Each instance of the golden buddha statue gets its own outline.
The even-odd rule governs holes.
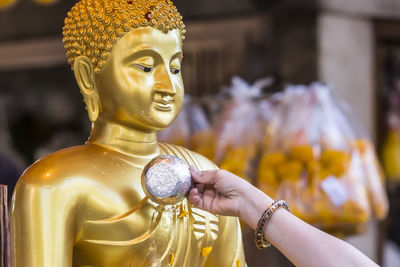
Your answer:
[[[175,205],[161,206],[149,200],[143,191],[141,184],[141,174],[145,164],[155,157],[162,154],[175,155],[201,170],[217,168],[214,164],[200,155],[181,147],[157,142],[156,131],[168,127],[179,111],[183,101],[183,85],[181,73],[182,47],[185,31],[181,16],[170,0],[82,0],[76,4],[68,14],[63,31],[68,60],[71,65],[85,102],[92,125],[92,131],[86,144],[57,151],[36,162],[24,172],[17,185],[13,196],[11,221],[12,262],[14,267],[107,266],[236,266],[245,265],[239,221],[232,217],[216,216],[190,206],[186,199]]]

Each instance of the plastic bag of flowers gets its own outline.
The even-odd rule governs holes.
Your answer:
[[[215,144],[216,140],[214,129],[211,124],[209,119],[206,114],[204,107],[201,103],[201,99],[200,101],[191,105],[188,109],[188,115],[191,132],[190,143],[190,148],[196,152],[201,154],[214,162],[215,152]]]
[[[215,118],[216,143],[215,154],[215,161],[221,168],[229,171],[252,182],[256,168],[255,161],[259,153],[259,149],[265,134],[265,122],[267,117],[265,113],[265,106],[269,105],[262,96],[262,88],[272,84],[272,78],[267,78],[256,81],[252,86],[239,77],[233,77],[230,88],[225,88],[225,92],[229,99],[220,113]]]
[[[340,109],[328,88],[319,84],[314,84],[310,86],[289,86],[281,96],[281,101],[275,111],[266,133],[269,143],[259,163],[257,174],[257,181],[260,188],[275,199],[284,199],[289,202],[294,213],[304,220],[328,232],[335,234],[352,234],[364,231],[367,223],[371,216],[369,199],[371,184],[368,180],[364,156],[364,144],[357,137],[349,121]],[[377,189],[381,195],[385,195],[382,185]],[[376,183],[381,185],[380,176],[372,175],[377,179]],[[381,201],[387,201],[384,197]]]
[[[346,123],[347,118],[350,122],[350,124],[354,131],[356,138],[352,143],[354,149],[358,150],[360,154],[361,162],[364,172],[368,195],[372,210],[375,217],[382,220],[387,216],[389,206],[387,196],[385,190],[385,177],[383,169],[379,162],[375,148],[366,130],[360,122],[354,115],[354,113],[351,108],[347,103],[338,101],[342,111],[336,112],[339,121]]]

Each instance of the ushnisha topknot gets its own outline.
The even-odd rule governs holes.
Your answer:
[[[73,66],[75,59],[80,56],[85,56],[89,58],[94,67],[94,71],[97,73],[101,71],[105,65],[114,44],[124,35],[135,28],[151,26],[166,33],[173,29],[180,29],[184,41],[186,32],[182,17],[170,0],[82,0],[74,5],[67,15],[63,29],[63,37],[64,46],[67,52],[68,63]]]

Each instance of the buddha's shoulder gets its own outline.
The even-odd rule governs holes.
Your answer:
[[[84,145],[76,146],[63,149],[50,154],[40,159],[27,168],[19,180],[18,184],[42,185],[46,186],[62,182],[67,179],[69,180],[80,175],[84,174],[90,170],[89,166],[97,166],[109,160],[108,157],[109,152],[103,147],[91,144],[86,144]]]
[[[181,158],[186,161],[189,165],[195,165],[198,169],[203,170],[207,170],[219,168],[213,162],[204,156],[200,154],[183,147],[177,145],[165,143],[159,143],[159,146],[164,153],[167,154],[176,156]]]

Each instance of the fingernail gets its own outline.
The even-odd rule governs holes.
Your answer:
[[[190,166],[190,171],[197,174],[198,172],[197,168],[193,165]]]

